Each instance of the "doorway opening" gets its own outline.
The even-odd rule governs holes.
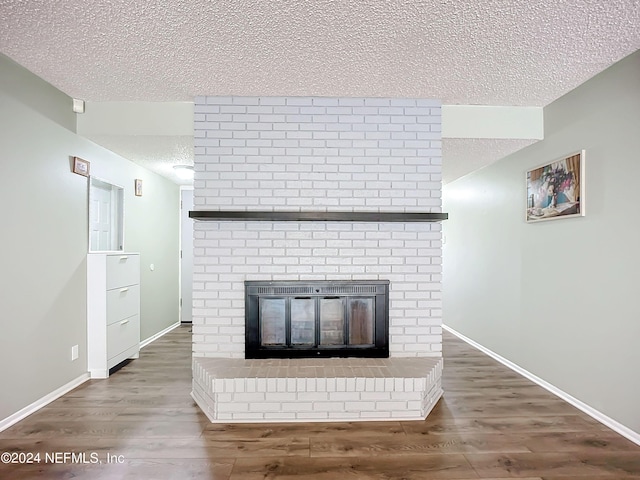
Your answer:
[[[89,252],[118,251],[124,251],[124,188],[94,177],[91,177],[89,195]]]

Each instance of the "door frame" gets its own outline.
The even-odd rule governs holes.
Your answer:
[[[181,185],[179,190],[179,207],[178,211],[179,217],[179,284],[179,318],[181,323],[183,323],[183,284],[182,280],[183,266],[183,216],[183,191],[194,191],[194,187],[187,185]],[[189,321],[184,323],[190,323]]]

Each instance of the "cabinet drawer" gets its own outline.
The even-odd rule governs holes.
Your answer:
[[[108,255],[106,259],[106,286],[107,290],[124,286],[138,284],[140,276],[140,260],[138,254],[121,254],[117,255]]]
[[[132,286],[120,287],[107,291],[106,307],[107,313],[107,326],[113,323],[132,316],[139,313],[140,301],[140,285],[130,285]]]
[[[130,348],[135,345],[139,344],[139,315],[135,315],[128,318],[112,324],[107,327],[107,358],[110,359]]]

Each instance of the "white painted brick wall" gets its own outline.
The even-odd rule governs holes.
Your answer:
[[[440,102],[420,99],[258,97],[197,97],[195,103],[195,209],[221,210],[354,211],[441,212],[441,159]],[[390,356],[441,356],[441,229],[439,223],[395,223],[195,222],[194,257],[194,356],[243,358],[244,354],[244,280],[335,280],[390,279]]]

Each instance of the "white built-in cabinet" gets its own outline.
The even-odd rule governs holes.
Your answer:
[[[140,341],[140,257],[138,253],[115,253],[89,253],[87,257],[87,317],[88,370],[92,378],[108,378],[110,369],[128,358],[138,358]]]

